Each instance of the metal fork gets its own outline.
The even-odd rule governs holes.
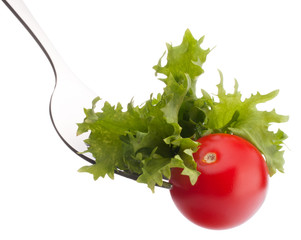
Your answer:
[[[3,2],[27,30],[37,43],[46,56],[52,68],[54,74],[55,82],[54,88],[50,98],[49,111],[51,121],[57,133],[63,142],[78,156],[90,163],[95,165],[95,159],[90,154],[81,154],[87,147],[83,140],[87,137],[86,135],[76,136],[77,127],[76,123],[80,122],[84,119],[83,110],[83,106],[90,105],[92,100],[98,96],[93,91],[85,86],[74,74],[63,60],[28,9],[22,0],[2,0]],[[137,180],[138,175],[134,173],[116,169],[115,173],[119,175],[130,179]],[[171,189],[171,184],[165,179],[162,186],[164,188]]]

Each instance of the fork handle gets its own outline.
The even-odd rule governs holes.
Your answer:
[[[63,66],[65,65],[62,59],[46,35],[25,4],[22,0],[2,0],[3,2],[27,30],[37,43],[44,53],[49,61],[51,65],[56,79],[57,75],[57,71],[59,66]]]

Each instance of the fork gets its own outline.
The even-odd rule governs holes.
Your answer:
[[[94,158],[88,153],[83,153],[87,147],[83,140],[88,136],[84,134],[81,136],[76,136],[77,125],[74,123],[81,122],[84,117],[83,110],[83,106],[90,104],[93,99],[98,96],[94,92],[83,84],[70,69],[56,50],[27,7],[22,0],[2,0],[3,2],[27,30],[42,50],[47,58],[53,70],[55,81],[54,89],[50,97],[49,110],[50,118],[54,128],[62,141],[78,156],[92,164],[96,163]],[[134,173],[117,169],[114,172],[119,175],[136,181],[139,176]],[[171,185],[165,178],[161,187],[168,189],[172,188]]]

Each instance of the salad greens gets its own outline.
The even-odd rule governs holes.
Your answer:
[[[83,122],[78,124],[78,135],[89,131],[89,137],[85,141],[88,147],[86,152],[92,153],[96,161],[93,165],[83,167],[78,171],[92,173],[95,180],[106,175],[113,179],[115,168],[138,175],[137,181],[146,184],[153,192],[156,185],[162,186],[164,177],[169,179],[171,174],[170,169],[176,167],[183,168],[182,174],[189,176],[190,181],[193,186],[201,173],[197,171],[193,155],[199,145],[196,140],[201,137],[213,133],[223,132],[240,136],[246,139],[256,146],[266,159],[270,175],[274,174],[276,170],[283,172],[284,161],[282,148],[283,142],[287,137],[283,131],[279,130],[275,132],[269,130],[270,123],[274,122],[279,123],[288,121],[288,117],[277,114],[274,110],[270,112],[256,110],[256,105],[271,100],[277,95],[278,91],[274,91],[265,95],[258,93],[242,101],[237,82],[235,82],[234,94],[227,94],[223,87],[223,78],[220,72],[221,79],[218,85],[217,101],[204,90],[199,98],[196,94],[196,85],[198,77],[204,72],[202,67],[210,50],[201,48],[204,37],[198,40],[193,37],[190,31],[186,30],[182,43],[178,46],[167,45],[167,63],[163,67],[161,61],[165,54],[159,59],[158,64],[153,67],[157,74],[165,76],[159,79],[165,83],[164,91],[156,96],[151,95],[149,99],[141,106],[136,106],[130,101],[125,111],[119,102],[115,107],[106,101],[100,112],[96,112],[95,108],[100,98],[98,97],[93,100],[91,109],[84,109],[86,117]]]

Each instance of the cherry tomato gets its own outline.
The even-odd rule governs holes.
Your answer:
[[[198,141],[200,144],[198,151],[194,154],[194,158],[197,163],[197,170],[201,173],[195,185],[192,186],[187,176],[181,175],[182,169],[177,168],[173,168],[170,181],[173,186],[170,191],[172,199],[177,207],[184,216],[196,224],[200,226],[212,229],[225,229],[237,226],[249,219],[260,207],[264,201],[267,192],[268,184],[268,171],[265,160],[257,148],[243,138],[228,134],[213,134],[202,137]]]

